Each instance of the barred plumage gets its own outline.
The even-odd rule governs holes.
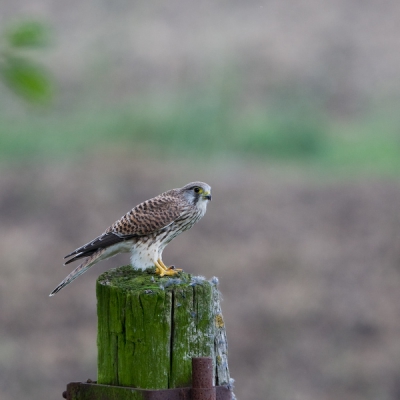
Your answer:
[[[168,243],[181,233],[189,229],[199,220],[203,217],[206,211],[207,204],[211,199],[211,187],[203,182],[192,182],[179,189],[173,189],[163,193],[136,206],[112,225],[100,236],[69,254],[65,258],[70,258],[64,265],[82,258],[87,258],[73,271],[50,293],[51,297],[95,264],[120,252],[131,252],[131,263],[133,268],[142,269],[156,266],[156,273],[160,275],[176,275],[180,270],[165,266],[162,260],[162,252]]]

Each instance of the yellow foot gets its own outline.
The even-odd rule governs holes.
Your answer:
[[[173,267],[169,267],[165,266],[161,259],[158,259],[156,263],[155,262],[156,270],[156,274],[160,276],[172,276],[176,275],[183,270],[181,269],[176,269]]]

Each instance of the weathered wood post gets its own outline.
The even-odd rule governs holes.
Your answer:
[[[145,389],[166,389],[192,386],[192,357],[212,357],[214,372],[214,385],[230,385],[229,371],[227,361],[227,349],[225,329],[220,307],[220,299],[217,285],[218,281],[215,277],[210,281],[181,272],[176,278],[160,277],[148,271],[137,271],[127,266],[107,271],[98,278],[97,285],[98,319],[98,384],[135,387]]]

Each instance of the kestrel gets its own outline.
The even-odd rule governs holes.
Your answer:
[[[156,266],[156,274],[162,276],[167,275],[172,276],[182,270],[165,266],[162,260],[162,252],[169,242],[181,233],[189,229],[204,216],[208,202],[211,201],[211,188],[208,184],[201,182],[192,182],[180,188],[170,190],[139,204],[109,227],[103,234],[64,257],[72,257],[64,265],[68,264],[76,260],[86,257],[86,260],[67,276],[49,295],[52,296],[85,272],[96,263],[122,252],[131,252],[130,260],[133,268],[145,270],[150,267]]]

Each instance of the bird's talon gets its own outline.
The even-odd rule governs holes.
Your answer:
[[[165,266],[161,260],[157,260],[156,265],[156,274],[160,276],[160,277],[165,276],[172,276],[177,275],[180,271],[181,273],[182,269],[178,269],[173,266],[169,267]]]
[[[167,270],[179,272],[183,271],[182,269],[178,268],[177,268],[173,265],[169,267],[168,266]]]

